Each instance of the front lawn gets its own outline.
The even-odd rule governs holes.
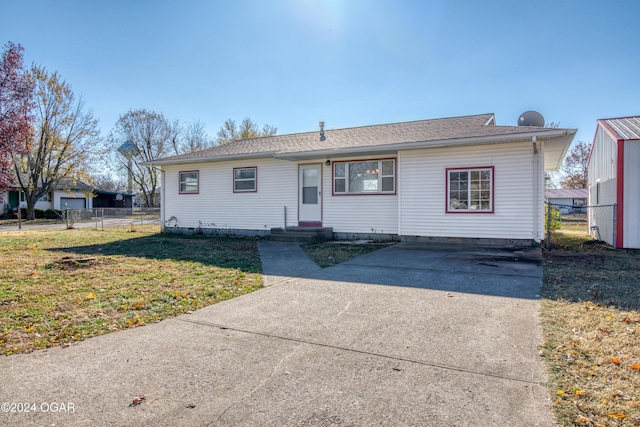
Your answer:
[[[157,226],[111,227],[103,231],[90,229],[5,231],[0,233],[0,354],[22,353],[53,346],[66,345],[89,337],[161,320],[256,290],[262,286],[261,265],[256,240],[192,236],[162,235]]]
[[[580,245],[576,240],[571,247],[567,239],[565,249],[545,253],[544,282],[542,290],[542,325],[544,336],[541,354],[546,363],[550,377],[549,387],[557,419],[562,426],[582,425],[589,426],[640,426],[640,282],[640,251],[616,251],[597,245]]]

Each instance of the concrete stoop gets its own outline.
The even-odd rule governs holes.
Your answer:
[[[271,233],[268,239],[274,241],[298,242],[313,243],[328,241],[333,239],[333,229],[329,227],[288,227],[286,228],[272,228]]]

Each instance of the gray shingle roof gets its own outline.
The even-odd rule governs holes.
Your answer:
[[[325,140],[321,141],[319,131],[240,140],[193,153],[157,159],[149,163],[162,164],[216,160],[241,156],[270,157],[285,157],[293,158],[298,155],[312,155],[316,153],[325,155],[333,150],[342,154],[353,152],[362,152],[367,149],[374,150],[401,144],[405,146],[415,143],[439,144],[454,140],[474,139],[507,136],[529,135],[533,133],[554,131],[554,129],[540,127],[494,126],[494,114],[477,115],[386,124],[330,130],[325,130]]]
[[[600,120],[611,128],[618,135],[618,139],[631,140],[640,139],[640,116],[632,116],[634,117],[614,118],[610,119],[606,119]]]

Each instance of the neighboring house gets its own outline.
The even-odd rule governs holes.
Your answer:
[[[603,206],[608,205],[616,205],[615,218],[606,218],[590,215],[590,229],[611,227],[612,220],[615,225],[614,233],[605,233],[602,238],[617,248],[640,248],[640,193],[639,189],[640,177],[640,116],[620,118],[603,119],[597,120],[597,126],[589,157],[588,170],[588,177],[589,205]]]
[[[491,242],[529,245],[542,239],[544,226],[544,170],[558,170],[577,130],[538,127],[497,126],[493,114],[479,115],[388,124],[341,129],[320,131],[236,141],[197,152],[149,161],[162,169],[162,222],[164,231],[198,232],[246,235],[268,235],[273,227],[331,227],[336,238],[367,238],[465,242]]]
[[[91,209],[94,207],[131,207],[132,199],[132,194],[120,194],[97,189],[81,181],[75,180],[63,179],[49,193],[42,196],[36,203],[35,208],[44,210],[49,209],[65,210],[66,209]],[[0,215],[16,208],[20,199],[20,206],[26,207],[26,200],[24,194],[16,183],[13,187],[6,189],[0,191]]]
[[[546,190],[545,195],[548,203],[559,207],[567,211],[566,214],[570,211],[577,211],[584,210],[584,208],[587,204],[588,193],[587,189],[553,189],[549,190]]]

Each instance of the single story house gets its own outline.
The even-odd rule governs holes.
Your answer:
[[[588,181],[589,205],[601,206],[616,205],[615,218],[609,218],[602,215],[591,215],[589,219],[591,230],[600,230],[613,228],[612,233],[600,233],[601,239],[618,248],[640,248],[640,193],[638,184],[640,180],[640,116],[597,120],[596,130],[589,157],[588,166]]]
[[[587,189],[549,189],[551,190],[546,190],[545,195],[548,203],[570,211],[576,211],[584,210],[584,207],[587,206],[588,193]]]
[[[35,208],[43,210],[52,209],[60,210],[71,209],[91,209],[95,207],[113,208],[118,207],[132,207],[132,194],[122,194],[100,190],[78,180],[62,179],[49,193],[42,196],[36,203]],[[26,202],[25,195],[16,184],[10,188],[4,189],[0,189],[0,214],[16,209],[19,205],[26,208]]]
[[[161,220],[164,231],[215,233],[246,235],[269,235],[272,229],[287,227],[330,227],[337,239],[363,238],[460,242],[496,242],[500,244],[529,245],[542,239],[544,227],[544,172],[559,168],[577,130],[528,126],[497,126],[493,114],[476,115],[328,130],[321,121],[319,131],[234,141],[197,152],[158,159],[148,162],[162,169],[162,195]]]

